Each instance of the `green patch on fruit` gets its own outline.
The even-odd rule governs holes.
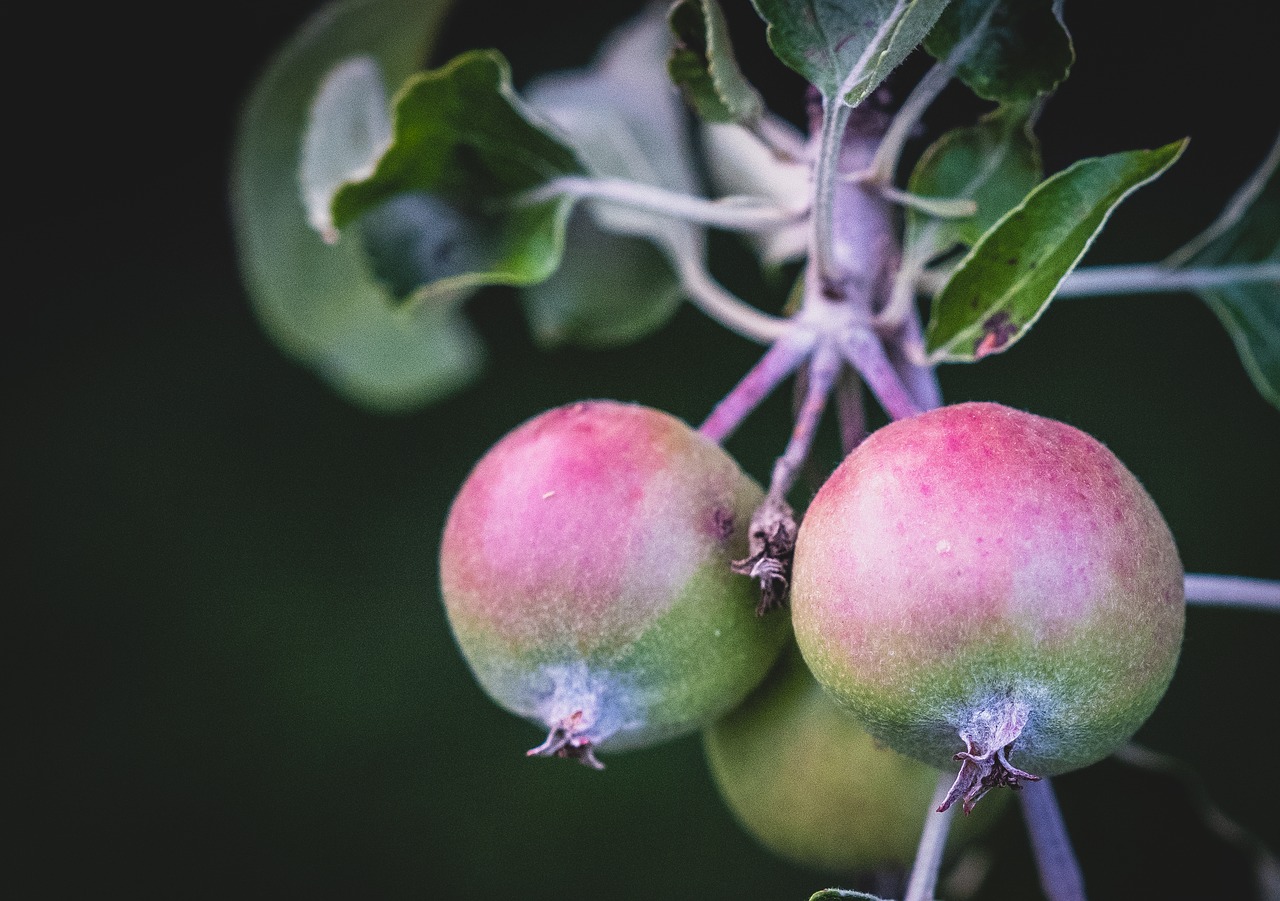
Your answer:
[[[936,769],[883,747],[817,683],[808,671],[797,649],[792,645],[765,682],[740,706],[704,733],[705,753],[720,793],[744,829],[772,852],[801,865],[834,872],[870,873],[882,867],[905,868],[912,862],[939,775]],[[981,835],[993,825],[1008,798],[1003,798],[957,823],[950,836],[953,849]]]

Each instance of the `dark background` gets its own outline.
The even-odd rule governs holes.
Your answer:
[[[15,423],[9,447],[11,702],[14,706],[10,868],[24,898],[125,890],[137,896],[801,899],[842,877],[796,869],[769,856],[738,829],[713,792],[696,738],[612,758],[605,774],[521,755],[540,736],[490,703],[473,684],[447,633],[435,580],[436,544],[448,501],[475,459],[503,432],[544,408],[588,396],[644,401],[697,423],[759,352],[689,309],[641,344],[611,353],[534,351],[507,291],[487,292],[471,308],[493,352],[485,378],[447,402],[408,416],[380,417],[351,407],[275,349],[258,329],[239,281],[225,197],[229,155],[238,108],[268,57],[319,4],[227,2],[162,15],[112,7],[85,14],[68,10],[13,33],[45,62],[14,83],[17,205],[4,358]],[[1191,295],[1061,301],[1016,349],[978,365],[942,371],[948,399],[993,399],[1071,422],[1104,440],[1142,479],[1168,517],[1188,569],[1280,578],[1280,416],[1256,395],[1215,317]],[[1273,30],[1221,14],[1224,5],[1145,2],[1067,4],[1079,60],[1039,127],[1050,171],[1081,157],[1193,137],[1172,172],[1125,203],[1091,253],[1090,263],[1157,260],[1205,225],[1263,156],[1276,129]],[[1240,611],[1191,610],[1182,664],[1167,698],[1138,739],[1193,764],[1227,812],[1277,848],[1279,791],[1273,773],[1280,617]],[[1055,780],[1094,898],[1252,898],[1248,859],[1202,826],[1184,792],[1168,779],[1107,762]],[[541,70],[586,64],[599,37],[638,5],[466,0],[447,23],[436,60],[473,46],[497,46],[510,56],[518,83]],[[801,83],[766,53],[761,26],[745,2],[726,2],[744,65],[778,111],[799,120]],[[1017,814],[998,830],[983,899],[1037,897]],[[770,401],[728,446],[761,479],[786,439],[786,398]],[[747,272],[723,278],[762,306],[779,302]],[[955,119],[975,108],[957,91]]]

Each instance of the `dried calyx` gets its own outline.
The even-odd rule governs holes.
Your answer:
[[[970,813],[978,801],[991,789],[1006,786],[1016,790],[1022,787],[1019,780],[1037,781],[1041,778],[1013,766],[1009,759],[1013,746],[1026,724],[1029,711],[1024,703],[1008,700],[991,708],[980,710],[968,726],[960,730],[959,734],[967,749],[956,754],[954,759],[963,762],[959,773],[943,803],[937,808],[938,812],[946,811],[954,802],[962,800],[964,813]]]
[[[556,757],[573,760],[596,770],[603,770],[604,766],[595,755],[593,741],[582,733],[583,725],[583,711],[578,710],[552,727],[545,741],[540,745],[527,751],[526,756]]]
[[[787,502],[771,492],[753,515],[749,537],[750,556],[733,562],[731,566],[734,573],[748,576],[760,583],[760,598],[756,608],[757,615],[762,616],[771,611],[785,606],[790,583],[792,558],[798,529],[793,510]]]

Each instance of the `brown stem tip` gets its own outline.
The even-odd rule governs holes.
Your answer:
[[[525,756],[557,757],[576,761],[595,770],[603,770],[605,765],[596,758],[592,741],[581,733],[583,715],[583,711],[576,711],[571,715],[552,727],[545,741],[540,745],[527,751]]]
[[[1039,781],[1041,777],[1024,771],[1012,765],[1008,758],[1014,741],[1020,736],[1028,717],[1026,705],[1010,701],[1002,704],[994,710],[985,709],[978,712],[970,726],[960,730],[959,735],[968,748],[956,754],[953,759],[963,762],[959,773],[938,812],[946,811],[955,801],[963,799],[963,809],[966,814],[970,813],[978,801],[991,789],[1005,785],[1017,791],[1022,787],[1019,780]]]
[[[751,577],[759,582],[761,594],[756,610],[758,617],[785,606],[790,582],[792,561],[798,529],[792,508],[782,499],[767,497],[752,517],[749,539],[749,556],[745,559],[733,561],[731,565],[733,572]]]

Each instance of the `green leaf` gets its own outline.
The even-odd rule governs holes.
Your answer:
[[[673,82],[682,88],[690,104],[705,121],[749,124],[756,122],[763,113],[763,101],[740,70],[734,57],[727,26],[722,10],[716,0],[678,0],[669,10],[668,21],[677,43],[668,59],[668,71]]]
[[[994,101],[1029,101],[1051,92],[1067,77],[1074,60],[1074,50],[1069,34],[1054,8],[1055,0],[953,0],[924,41],[924,48],[937,59],[945,59],[959,43],[981,26],[982,19],[994,2],[995,6],[979,40],[959,64],[955,74],[979,96]]]
[[[327,246],[310,226],[298,182],[302,142],[316,88],[335,67],[354,57],[370,57],[387,77],[399,81],[420,65],[449,4],[443,0],[346,0],[321,8],[279,52],[252,90],[238,122],[231,179],[231,203],[239,263],[251,303],[266,332],[286,353],[314,370],[343,396],[369,409],[387,411],[411,409],[450,393],[475,376],[481,364],[479,343],[450,303],[405,313],[393,310],[387,290],[375,279],[359,241]]]
[[[923,153],[912,174],[907,189],[913,194],[929,197],[969,199],[977,203],[977,214],[965,218],[939,219],[912,209],[907,211],[906,253],[914,258],[927,259],[960,244],[971,246],[1009,210],[1016,206],[1042,177],[1042,164],[1038,144],[1031,129],[1029,107],[1006,105],[994,110],[973,126],[947,132]]]
[[[883,80],[923,40],[946,6],[947,0],[751,0],[760,15],[768,23],[767,36],[770,46],[781,61],[810,81],[827,98],[843,98],[847,104],[856,105],[875,90]]]
[[[1062,280],[1075,267],[1118,204],[1135,189],[1159,176],[1178,158],[1186,144],[1185,139],[1154,150],[1139,150],[1082,160],[1043,182],[981,237],[934,300],[932,315],[926,331],[926,346],[934,361],[972,361],[1005,349],[1018,340],[1045,310]]]
[[[650,8],[611,34],[589,68],[554,73],[532,80],[525,92],[530,105],[568,137],[592,176],[629,179],[684,194],[698,194],[685,108],[665,69],[673,38],[662,10]],[[704,232],[690,223],[604,201],[587,200],[574,218],[562,272],[521,292],[534,337],[546,346],[569,340],[589,346],[611,345],[637,339],[663,325],[679,304],[673,292],[674,266],[687,256],[702,257]]]
[[[1187,268],[1247,264],[1280,264],[1280,141],[1278,137],[1257,173],[1244,185],[1214,224],[1165,262]],[[1280,409],[1280,278],[1270,282],[1257,282],[1202,289],[1197,292],[1218,317],[1229,334],[1248,374],[1263,397]]]
[[[815,892],[808,901],[887,901],[877,896],[857,891],[835,888],[831,888]]]
[[[554,178],[585,171],[572,150],[534,122],[512,89],[507,61],[496,51],[474,51],[459,56],[441,68],[411,76],[394,99],[393,140],[368,178],[343,184],[333,196],[333,222],[340,230],[393,198],[414,195],[427,199],[448,219],[451,239],[419,259],[426,266],[420,274],[421,287],[413,296],[420,302],[486,284],[524,285],[540,281],[553,273],[562,252],[564,226],[572,201],[564,197],[533,203],[515,202],[518,195],[542,186]]]

